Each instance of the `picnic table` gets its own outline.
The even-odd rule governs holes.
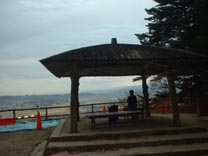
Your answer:
[[[93,128],[95,128],[96,124],[96,119],[101,118],[109,118],[120,117],[124,116],[122,117],[134,116],[134,115],[141,118],[143,121],[144,119],[144,117],[143,108],[140,108],[136,110],[121,111],[113,112],[107,112],[103,113],[105,112],[92,113],[86,116],[90,119],[91,119],[92,127]]]

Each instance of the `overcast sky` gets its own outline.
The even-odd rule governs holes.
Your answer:
[[[100,44],[110,43],[111,39],[116,37],[119,43],[123,43],[138,44],[139,42],[133,34],[138,33],[147,32],[146,24],[148,23],[143,19],[148,17],[144,9],[153,7],[156,4],[151,0],[0,0],[0,87],[0,95],[20,95],[41,94],[70,93],[70,78],[57,78],[48,71],[39,62],[40,59],[69,50],[82,47]],[[93,90],[110,88],[119,86],[138,85],[131,82],[132,77],[104,77],[89,77],[80,79],[80,92]]]

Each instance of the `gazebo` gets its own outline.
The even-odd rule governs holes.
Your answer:
[[[143,79],[143,83],[147,75],[153,75],[162,74],[166,75],[168,82],[170,94],[171,101],[173,110],[173,123],[176,127],[180,125],[180,118],[176,94],[174,79],[177,76],[191,75],[204,70],[203,66],[206,67],[207,63],[207,56],[195,53],[182,50],[178,50],[169,48],[164,48],[153,46],[146,46],[130,44],[118,44],[115,38],[113,38],[111,44],[105,44],[86,47],[78,49],[68,51],[40,60],[41,63],[52,73],[58,78],[65,77],[71,77],[71,107],[70,112],[71,116],[70,121],[70,132],[74,133],[78,132],[77,120],[79,103],[78,93],[79,89],[79,80],[81,77],[98,76],[127,76],[140,75]],[[144,85],[143,89],[147,91],[147,87]]]

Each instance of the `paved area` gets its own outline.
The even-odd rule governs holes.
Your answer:
[[[116,125],[109,125],[107,119],[99,119],[95,122],[97,122],[104,125],[99,125],[92,129],[91,126],[91,120],[85,117],[80,119],[78,123],[79,134],[80,133],[90,133],[101,132],[112,131],[138,129],[138,130],[145,129],[160,128],[164,128],[173,127],[172,120],[172,114],[152,114],[152,117],[148,118],[144,118],[146,119],[144,121],[140,120],[133,121],[130,119],[125,119],[121,118]],[[193,126],[208,127],[208,116],[199,116],[196,114],[181,114],[181,119],[182,127]],[[69,124],[65,124],[63,127],[62,132],[61,130],[62,135],[69,134],[69,128],[70,130]]]
[[[92,153],[93,152],[88,152],[78,153],[80,152],[70,154],[66,152],[63,152],[56,154],[50,156],[72,156],[70,155],[79,156],[117,156],[115,155],[122,156],[164,156],[192,156],[190,155],[205,156],[205,155],[207,152],[208,151],[205,152],[206,149],[207,151],[208,143],[203,143],[205,144],[199,143],[195,143],[197,144],[187,145],[179,145],[181,146],[173,145],[164,146],[148,147],[140,147],[125,149],[120,149],[115,152],[116,151],[105,151],[103,150]],[[186,152],[189,151],[188,153]]]
[[[119,155],[119,156],[154,155],[161,156],[170,155],[203,155],[208,154],[208,116],[199,116],[196,114],[181,114],[182,127],[172,127],[172,114],[152,114],[152,117],[144,119],[144,121],[140,120],[120,119],[117,124],[109,125],[107,119],[100,119],[98,122],[103,125],[96,126],[95,128],[91,128],[91,122],[87,117],[82,117],[78,124],[79,133],[72,134],[68,132],[70,128],[67,120],[60,122],[60,125],[54,130],[47,147],[48,151],[48,155],[55,156],[67,156],[71,155],[78,156],[97,155],[104,156]]]
[[[152,117],[144,119],[144,121],[140,120],[120,119],[117,124],[113,125],[109,125],[107,119],[100,119],[98,122],[103,125],[96,126],[95,128],[91,128],[91,122],[88,118],[82,117],[78,125],[79,133],[73,134],[68,133],[69,129],[68,121],[62,123],[60,127],[58,127],[52,136],[51,141],[48,145],[48,154],[54,156],[67,156],[71,155],[80,156],[91,156],[95,155],[106,156],[117,155],[122,156],[126,155],[130,156],[143,155],[156,155],[160,156],[165,155],[189,155],[191,154],[204,155],[208,153],[208,117],[199,116],[195,114],[181,114],[182,127],[172,127],[172,114],[152,114]],[[201,127],[199,128],[193,128],[195,127]],[[58,139],[56,138],[58,135]]]
[[[158,128],[146,130],[134,131],[131,130],[127,131],[121,131],[118,133],[114,132],[112,133],[108,132],[104,133],[86,134],[86,133],[81,135],[80,139],[78,135],[65,138],[66,140],[51,142],[48,144],[47,153],[48,155],[57,156],[67,156],[71,155],[78,156],[92,156],[96,155],[105,156],[137,156],[151,156],[155,155],[159,156],[180,155],[201,155],[208,154],[208,132],[206,128],[182,127],[184,128]],[[105,137],[109,135],[112,137]]]

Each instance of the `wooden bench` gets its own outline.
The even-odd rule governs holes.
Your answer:
[[[110,112],[102,113],[104,112],[94,113],[87,115],[87,116],[90,120],[91,118],[92,128],[95,128],[96,122],[94,121],[98,118],[103,118],[118,117],[122,117],[120,116],[126,117],[136,115],[134,116],[140,117],[143,121],[144,119],[144,115],[143,110],[144,109],[140,108],[136,110],[126,111]]]

